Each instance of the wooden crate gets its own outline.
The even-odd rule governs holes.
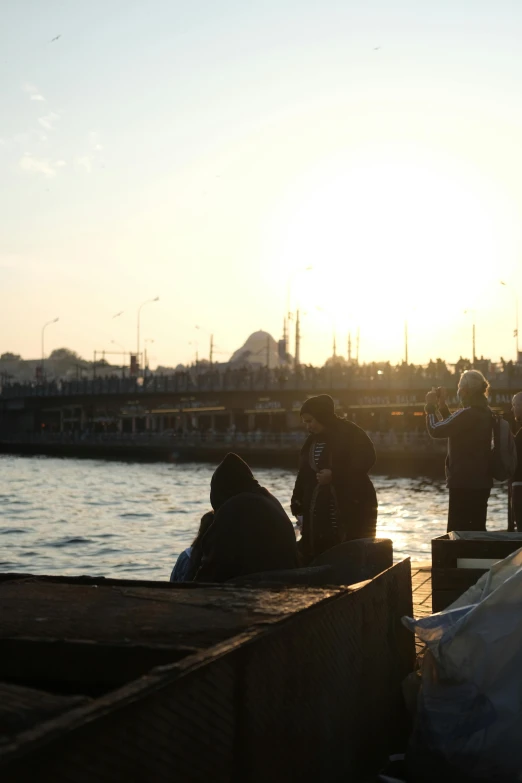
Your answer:
[[[446,534],[432,540],[432,612],[439,612],[446,608],[458,598],[482,576],[494,562],[503,559],[522,547],[522,540],[518,539],[478,540],[453,540]]]
[[[400,683],[414,665],[414,639],[401,625],[401,616],[412,613],[410,561],[406,559],[369,581],[350,587],[257,589],[207,585],[189,589],[122,583],[78,584],[76,579],[0,579],[0,678],[54,693],[87,695],[90,699],[0,742],[0,779],[3,783],[49,781],[56,783],[108,783],[114,781],[227,781],[356,780],[377,768],[389,753],[402,746],[407,729]]]

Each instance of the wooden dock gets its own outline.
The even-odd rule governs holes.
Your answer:
[[[412,563],[412,584],[413,606],[413,613],[415,618],[421,618],[432,614],[432,588],[431,565],[428,561],[427,563]],[[415,638],[416,650],[417,656],[421,655],[425,646],[416,636]]]

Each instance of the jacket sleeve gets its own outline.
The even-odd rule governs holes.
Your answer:
[[[301,468],[297,475],[291,500],[291,510],[295,517],[303,514],[303,505],[304,483],[304,478]]]
[[[427,432],[433,439],[444,439],[455,435],[468,429],[471,423],[467,408],[460,409],[451,414],[446,406],[442,406],[440,410],[442,419],[438,418],[435,406],[429,404],[425,406]]]
[[[290,504],[292,513],[295,516],[299,516],[303,514],[304,505],[303,504],[304,500],[305,482],[304,465],[307,454],[308,455],[312,438],[308,437],[302,448],[300,456],[298,472],[295,483]]]

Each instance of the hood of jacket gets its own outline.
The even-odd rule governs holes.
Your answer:
[[[246,492],[257,492],[259,489],[259,485],[246,462],[237,455],[229,452],[216,469],[211,479],[210,500],[213,509],[216,511],[228,500],[236,495]]]

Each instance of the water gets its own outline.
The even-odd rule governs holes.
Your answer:
[[[213,468],[204,464],[145,464],[36,457],[0,456],[0,571],[75,575],[82,574],[132,578],[167,579],[177,555],[190,544],[197,530],[201,515],[209,509],[209,483]],[[396,560],[408,555],[414,560],[429,560],[431,556],[431,539],[446,532],[447,492],[442,481],[375,476],[374,480],[379,498],[378,536],[392,538]],[[294,479],[292,471],[274,468],[254,470],[258,480],[279,498],[288,511]],[[494,487],[490,501],[488,529],[505,529],[507,520],[506,487]]]

